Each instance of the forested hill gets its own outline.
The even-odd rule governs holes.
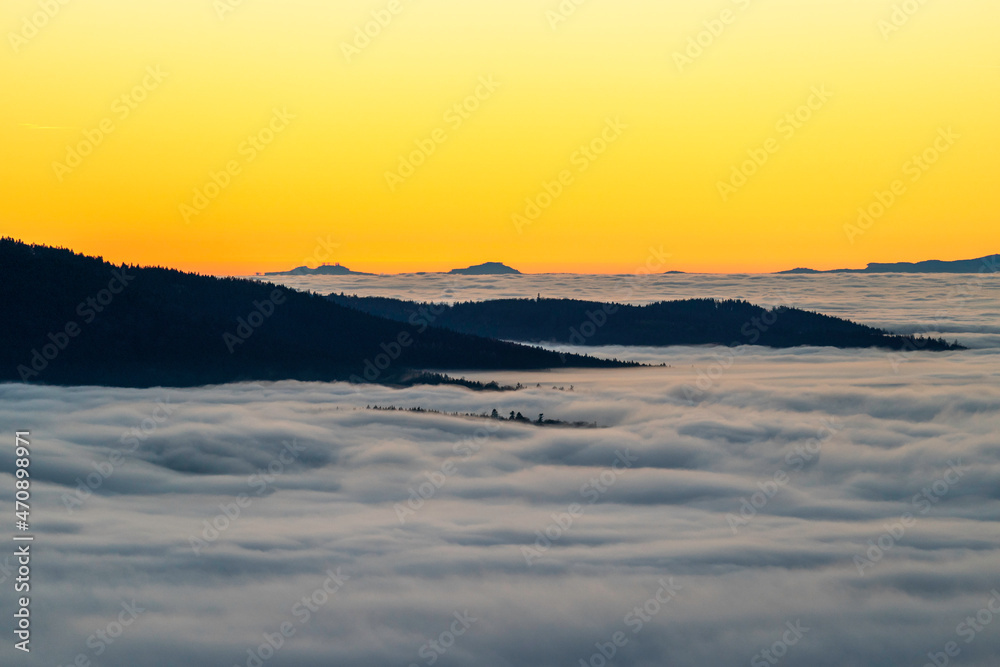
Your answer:
[[[845,348],[881,347],[891,349],[946,350],[962,348],[943,340],[894,335],[872,327],[829,316],[797,309],[781,307],[771,310],[740,300],[719,301],[706,299],[661,302],[643,306],[620,305],[564,299],[513,299],[460,303],[453,306],[426,304],[387,298],[346,296],[342,294],[328,296],[336,303],[369,313],[421,326],[434,325],[460,332],[512,341],[569,343],[579,345],[632,345],[655,346],[717,344],[722,345],[753,344],[781,348],[806,345]]]
[[[475,369],[490,370],[620,366],[618,362],[555,353],[536,348],[484,339],[451,331],[402,324],[337,305],[326,298],[252,280],[215,278],[161,268],[117,267],[101,260],[46,246],[31,246],[7,238],[0,240],[0,300],[7,320],[0,330],[0,381],[127,386],[189,386],[240,381],[350,379],[394,383],[414,377],[416,369]]]

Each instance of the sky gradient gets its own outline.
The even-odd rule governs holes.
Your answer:
[[[7,1],[0,10],[0,84],[6,92],[0,111],[0,225],[4,234],[123,261],[237,275],[337,260],[357,270],[384,272],[443,270],[484,261],[503,261],[527,272],[632,272],[646,263],[652,246],[672,255],[666,269],[713,272],[773,271],[804,265],[816,268],[861,267],[867,262],[968,258],[1000,251],[995,184],[1000,154],[1000,47],[1000,5],[991,1],[718,0],[670,4],[648,0],[588,0],[564,15],[557,0],[412,0],[332,3],[315,0],[89,0]]]

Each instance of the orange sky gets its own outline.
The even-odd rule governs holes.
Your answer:
[[[868,262],[970,258],[1000,251],[996,181],[1000,159],[1000,2],[979,0],[924,3],[911,15],[894,12],[895,0],[716,0],[694,3],[590,0],[564,16],[556,0],[383,0],[331,3],[318,0],[168,0],[67,2],[47,17],[35,0],[7,0],[0,9],[7,45],[0,49],[0,82],[7,94],[0,112],[0,233],[124,261],[217,273],[247,274],[331,261],[369,272],[433,271],[499,260],[526,272],[632,272],[646,264],[652,247],[671,256],[661,269],[713,272],[763,272],[803,266],[818,268],[862,267]]]

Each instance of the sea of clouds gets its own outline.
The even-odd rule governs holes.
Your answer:
[[[209,666],[525,666],[798,665],[822,667],[947,664],[993,667],[1000,652],[1000,358],[994,282],[932,321],[975,350],[945,353],[738,348],[601,349],[600,353],[668,364],[652,368],[463,375],[527,385],[521,392],[478,393],[455,387],[392,388],[295,382],[146,390],[0,385],[0,421],[11,442],[0,449],[0,470],[12,471],[14,430],[31,430],[35,551],[32,573],[33,652],[16,653],[9,630],[0,635],[3,665]],[[417,406],[447,412],[523,412],[525,416],[598,423],[597,429],[543,427],[439,414],[366,410],[369,405]],[[884,308],[884,318],[919,328],[949,284],[906,277],[909,318],[903,305]],[[0,617],[12,616],[13,547],[0,551]],[[837,297],[836,285],[813,299],[862,304],[860,295]],[[0,498],[11,507],[13,478],[0,475]],[[808,303],[808,289],[792,296]]]

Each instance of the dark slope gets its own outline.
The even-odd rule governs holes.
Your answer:
[[[91,384],[121,386],[189,386],[247,380],[346,380],[354,374],[383,382],[396,382],[413,375],[412,369],[534,369],[556,367],[608,367],[622,364],[484,339],[435,328],[408,326],[339,306],[325,298],[251,280],[214,278],[160,268],[118,267],[62,249],[27,245],[6,238],[0,241],[0,303],[8,321],[0,330],[0,381],[30,381],[54,384]],[[373,372],[366,361],[384,365],[391,355],[399,355],[386,368]],[[411,344],[397,347],[401,332],[410,336]],[[239,318],[259,326],[240,329]],[[127,288],[114,275],[123,272]],[[279,304],[271,300],[277,290]]]
[[[713,344],[729,345],[754,344],[780,348],[806,345],[848,348],[880,347],[892,349],[959,350],[945,341],[892,335],[877,329],[838,318],[791,308],[766,309],[743,301],[717,301],[706,299],[662,302],[640,307],[563,299],[519,300],[514,299],[465,303],[450,306],[422,304],[385,298],[329,295],[334,302],[373,314],[415,324],[431,324],[461,332],[515,341],[572,343],[580,345],[634,345],[657,346]]]

